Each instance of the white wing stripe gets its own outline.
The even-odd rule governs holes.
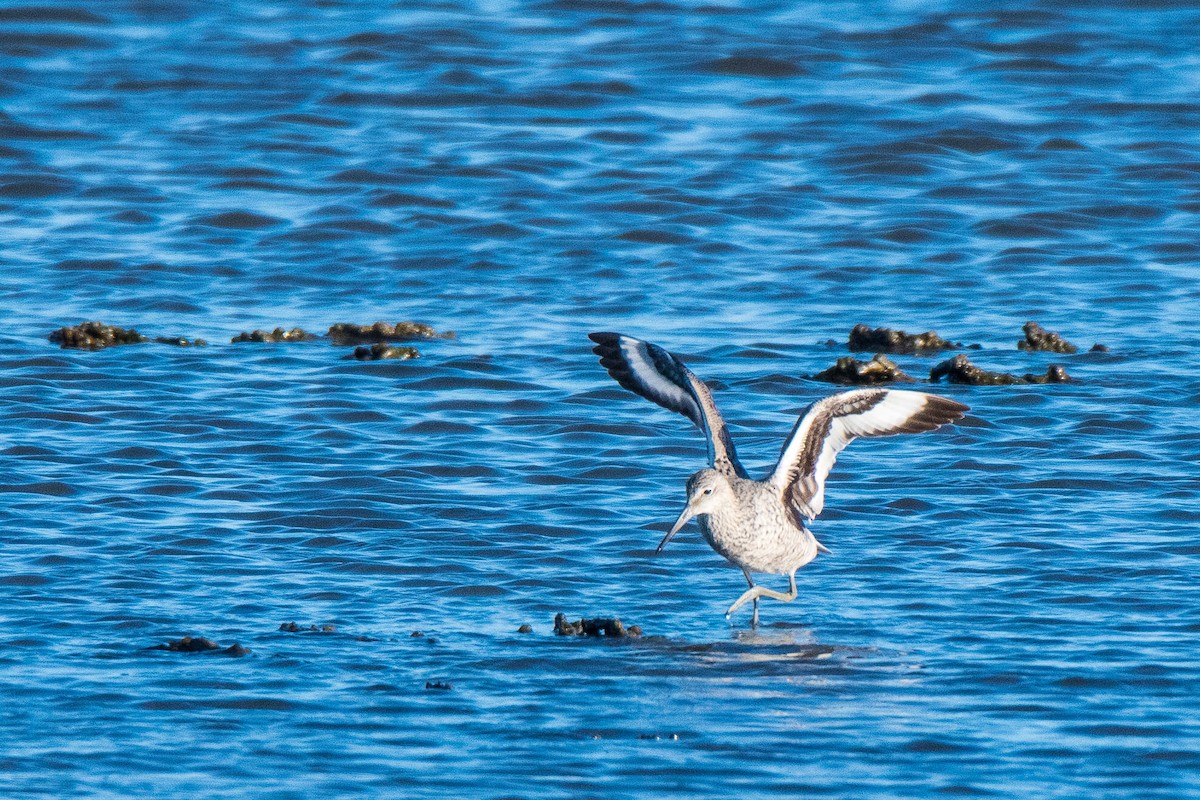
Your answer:
[[[737,457],[725,423],[717,409],[709,390],[679,359],[653,344],[611,332],[597,332],[588,335],[597,346],[592,349],[600,358],[601,364],[621,386],[666,408],[685,415],[705,434],[709,462],[715,469],[731,471],[738,476],[746,477]]]
[[[700,419],[699,410],[695,401],[686,391],[660,373],[650,358],[648,350],[643,342],[623,336],[618,340],[621,353],[632,374],[641,385],[645,392],[661,403],[684,414],[694,420]]]
[[[960,418],[967,409],[966,405],[938,396],[909,391],[868,389],[845,392],[826,398],[812,405],[797,423],[784,447],[779,462],[769,480],[800,515],[810,520],[821,514],[824,498],[824,483],[840,451],[856,438],[929,431]]]

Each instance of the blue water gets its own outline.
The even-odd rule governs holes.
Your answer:
[[[386,797],[591,798],[1200,797],[1200,630],[1196,314],[1200,293],[1200,13],[1184,4],[998,3],[750,3],[596,0],[395,3],[52,3],[0,5],[0,794],[7,797]],[[795,603],[764,602],[761,629],[722,614],[745,584],[690,528],[653,556],[705,448],[688,422],[618,388],[595,361],[586,332],[615,329],[661,343],[714,383],[747,467],[766,470],[800,409],[835,388],[806,378],[830,366],[856,322],[923,331],[978,345],[976,365],[1024,374],[1062,363],[1074,384],[936,389],[973,407],[962,426],[927,435],[854,443],[838,461],[815,532],[834,552],[801,570]],[[458,337],[421,343],[418,361],[358,363],[327,342],[229,345],[241,330],[421,319]],[[87,319],[211,342],[201,349],[148,344],[90,352],[56,349],[47,334]],[[555,612],[640,623],[644,638],[606,642],[553,636]],[[1082,346],[1077,355],[1024,354],[1015,345],[1030,318]],[[146,649],[187,634],[251,648],[244,658]],[[906,372],[924,377],[937,356],[896,356]],[[281,632],[286,621],[337,632]]]

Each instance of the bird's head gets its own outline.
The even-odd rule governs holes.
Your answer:
[[[713,469],[703,469],[692,475],[687,484],[687,503],[683,511],[658,546],[657,552],[661,552],[673,536],[689,521],[694,517],[711,513],[732,500],[732,488],[726,475]]]

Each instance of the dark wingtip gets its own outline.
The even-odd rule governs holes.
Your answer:
[[[617,383],[623,387],[638,394],[643,394],[642,389],[634,378],[627,363],[621,353],[619,342],[623,335],[611,332],[594,332],[587,335],[596,344],[592,349],[593,353],[599,357],[600,364]]]
[[[928,422],[937,427],[947,424],[951,424],[963,418],[969,408],[966,404],[938,395],[927,395],[926,406],[920,416],[927,418]]]
[[[971,408],[967,405],[955,400],[935,395],[941,403],[943,409],[949,414],[954,414],[956,420],[965,415]]]
[[[588,338],[596,344],[592,349],[593,353],[603,358],[607,355],[615,354],[617,350],[617,344],[621,336],[620,334],[612,332],[593,332],[588,334]]]

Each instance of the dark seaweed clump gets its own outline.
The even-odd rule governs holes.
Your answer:
[[[337,323],[330,327],[328,335],[336,345],[354,345],[398,341],[426,340],[440,338],[452,338],[456,335],[452,332],[438,333],[431,325],[415,322],[399,322],[394,325],[380,321],[370,325],[361,325],[346,323]]]
[[[60,344],[61,349],[74,349],[97,350],[112,346],[147,342],[147,338],[134,329],[125,329],[95,321],[88,321],[75,326],[61,328],[49,334],[49,341]]]
[[[965,355],[959,354],[933,367],[930,373],[930,382],[939,382],[944,376],[949,383],[976,385],[1054,384],[1070,382],[1070,378],[1060,365],[1050,365],[1045,375],[1040,376],[1028,374],[1021,377],[1008,373],[992,372],[984,370],[971,363]]]
[[[358,347],[350,357],[359,360],[404,359],[419,358],[416,348],[388,346],[388,342],[455,338],[454,332],[439,333],[430,325],[414,322],[400,322],[393,324],[378,322],[371,325],[339,323],[329,328],[328,337],[335,345],[372,345]],[[151,340],[134,329],[126,329],[93,321],[70,327],[63,327],[49,334],[49,340],[64,348],[96,350],[117,345],[147,342]],[[298,327],[288,329],[277,327],[270,331],[256,329],[249,332],[244,331],[231,338],[231,343],[265,343],[308,342],[323,338]],[[209,343],[201,338],[191,339],[177,336],[157,336],[152,341],[180,347],[205,346]]]
[[[869,361],[863,362],[848,356],[838,358],[834,366],[814,375],[813,379],[844,385],[871,385],[895,382],[914,382],[913,378],[904,373],[895,363],[882,354],[877,354]]]
[[[642,635],[642,631],[639,625],[633,625],[626,628],[619,618],[605,618],[581,619],[576,622],[569,622],[562,612],[555,615],[554,624],[555,634],[561,636],[625,637],[630,636],[634,637]]]
[[[369,346],[357,346],[351,356],[346,357],[362,361],[368,361],[392,359],[401,360],[415,359],[420,357],[419,351],[415,348],[410,346],[398,346],[390,345],[384,342],[378,342]]]
[[[935,331],[929,331],[919,334],[909,334],[903,331],[886,328],[871,328],[861,323],[854,326],[849,335],[848,349],[855,352],[874,351],[879,353],[904,354],[955,349],[962,349],[963,345],[942,339]]]
[[[1042,351],[1069,354],[1076,353],[1078,348],[1066,340],[1057,332],[1047,331],[1034,321],[1027,321],[1023,327],[1025,339],[1018,342],[1018,348],[1027,351]]]
[[[302,632],[329,633],[336,633],[336,626],[329,624],[302,626],[293,621],[284,623],[279,626],[279,631],[295,633]]]
[[[222,655],[241,656],[249,654],[251,650],[237,643],[223,649],[214,641],[205,637],[198,637],[186,636],[178,640],[172,640],[167,643],[154,646],[148,649],[155,650],[163,650],[173,652],[186,652],[190,653],[220,651]]]
[[[297,342],[310,341],[317,339],[318,337],[298,327],[286,331],[280,326],[269,332],[255,329],[252,333],[242,332],[231,339],[231,343],[255,342],[264,343]]]

